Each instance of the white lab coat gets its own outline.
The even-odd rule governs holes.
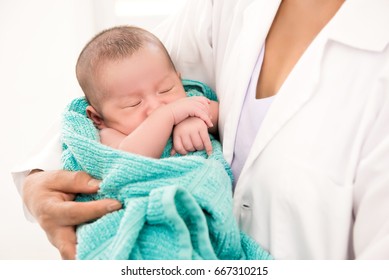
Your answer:
[[[312,259],[389,258],[389,25],[389,0],[347,0],[330,23],[326,26],[301,58],[279,91],[262,124],[236,186],[234,197],[234,212],[241,228],[253,237],[277,259]],[[234,141],[241,108],[252,70],[278,8],[280,0],[189,0],[188,4],[180,14],[168,21],[156,31],[169,50],[177,68],[185,78],[198,79],[211,85],[217,92],[220,102],[219,128],[225,157],[230,163],[233,156]],[[48,161],[41,158],[34,163],[36,168]]]
[[[278,259],[318,259],[389,258],[389,34],[389,0],[347,0],[332,20],[317,37],[297,64],[283,85],[270,108],[254,142],[236,187],[234,197],[234,212],[242,229],[252,236]],[[178,69],[182,72],[183,76],[201,80],[213,86],[220,98],[220,133],[225,157],[230,163],[233,156],[234,141],[242,103],[254,65],[278,8],[280,1],[258,0],[193,0],[186,10],[160,30],[160,36],[170,51]]]

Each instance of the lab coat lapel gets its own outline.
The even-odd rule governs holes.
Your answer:
[[[307,50],[297,63],[287,79],[276,96],[265,118],[254,142],[244,167],[242,173],[249,167],[265,148],[266,146],[290,119],[315,95],[316,87],[319,81],[322,64],[322,59],[326,52],[326,46],[329,41],[334,41],[351,46],[351,47],[373,51],[381,51],[387,46],[389,39],[389,34],[386,29],[389,24],[389,17],[375,16],[382,12],[380,8],[383,5],[388,5],[386,0],[373,0],[369,4],[368,17],[366,14],[365,5],[362,0],[348,0],[343,5],[331,21],[320,33],[324,33],[316,37]],[[388,20],[384,23],[375,20],[376,18]],[[375,30],[376,34],[371,34],[371,30]],[[360,14],[361,18],[355,15]]]
[[[316,37],[294,67],[277,94],[264,119],[254,141],[244,167],[242,173],[250,166],[268,144],[289,120],[295,116],[308,101],[314,96],[316,87],[318,83],[320,75],[322,58],[328,37],[323,35]],[[321,33],[326,31],[323,29]]]
[[[223,129],[221,129],[221,137],[223,144],[224,155],[228,162],[232,161],[236,130],[239,120],[242,105],[245,97],[244,93],[246,92],[251,76],[254,67],[260,51],[264,43],[272,22],[280,4],[280,0],[271,1],[265,0],[254,1],[243,10],[243,26],[239,34],[234,41],[228,59],[228,66],[224,68],[225,72],[222,75],[220,86],[221,92],[225,93],[220,103],[220,124]]]

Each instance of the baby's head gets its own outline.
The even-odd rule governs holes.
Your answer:
[[[166,49],[156,36],[141,28],[129,26],[118,26],[103,31],[95,36],[84,48],[79,56],[76,67],[76,73],[78,81],[90,105],[87,109],[87,113],[98,128],[111,127],[125,134],[129,133],[144,120],[156,100],[163,103],[167,103],[185,95],[181,82],[179,73],[175,69],[172,61]]]
[[[110,93],[104,91],[101,87],[99,79],[99,70],[103,68],[105,63],[110,62],[119,61],[134,54],[142,48],[153,46],[161,50],[174,70],[174,65],[166,49],[157,37],[146,30],[132,26],[118,26],[103,31],[94,36],[86,45],[80,53],[76,66],[76,75],[79,83],[87,99],[92,106],[99,107],[100,103],[104,98],[104,95]]]

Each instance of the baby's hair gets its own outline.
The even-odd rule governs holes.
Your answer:
[[[166,55],[173,69],[174,69],[174,65],[165,47],[157,37],[148,31],[138,27],[132,26],[117,26],[102,31],[96,35],[85,45],[78,58],[76,66],[76,73],[77,79],[89,103],[96,106],[99,104],[96,89],[93,85],[94,76],[99,66],[103,64],[104,61],[112,61],[125,58],[130,56],[143,47],[148,44],[154,45],[160,48]]]

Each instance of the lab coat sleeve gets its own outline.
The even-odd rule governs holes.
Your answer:
[[[52,170],[57,170],[62,169],[61,160],[61,149],[59,127],[59,118],[51,127],[43,138],[41,142],[42,146],[36,147],[34,152],[31,156],[21,163],[14,166],[11,172],[12,177],[15,185],[20,195],[22,194],[22,190],[24,181],[27,176],[33,169]],[[34,220],[32,216],[28,211],[26,207],[24,207],[24,211],[25,215],[28,220],[32,221]]]
[[[354,210],[355,222],[353,232],[354,251],[356,259],[389,259],[389,125],[389,75],[389,67],[385,68],[382,80],[380,79],[378,92],[379,96],[377,103],[380,107],[376,115],[374,123],[370,131],[363,147],[355,181],[354,204]]]
[[[164,44],[170,54],[176,69],[180,72],[182,77],[190,79],[202,81],[215,90],[213,45],[212,40],[213,34],[212,27],[212,23],[217,17],[212,0],[188,0],[186,4],[176,13],[163,22],[153,31],[160,39]]]
[[[167,19],[162,23],[153,31],[162,41],[171,55],[173,61],[177,69],[181,74],[183,78],[188,78],[205,82],[214,89],[213,62],[211,37],[212,21],[213,0],[188,0],[181,10]],[[21,195],[24,180],[31,170],[35,169],[50,170],[57,170],[62,168],[60,160],[61,153],[60,136],[60,121],[58,120],[47,133],[46,139],[42,140],[45,146],[36,148],[36,153],[21,164],[14,167],[12,172],[13,182]],[[25,215],[31,220],[31,217],[25,208]]]

